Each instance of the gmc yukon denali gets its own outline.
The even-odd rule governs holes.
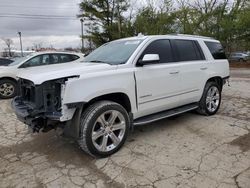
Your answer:
[[[74,137],[78,141],[80,148],[92,156],[101,157],[109,156],[119,150],[126,140],[129,131],[133,126],[147,124],[165,118],[189,111],[194,110],[201,114],[209,116],[214,114],[218,111],[221,101],[221,94],[223,86],[229,77],[229,65],[220,42],[212,38],[187,35],[164,35],[160,36],[141,36],[122,39],[107,43],[93,51],[80,63],[76,65],[68,64],[58,67],[41,67],[35,74],[29,69],[23,71],[18,74],[20,91],[19,95],[12,101],[12,106],[18,118],[36,132],[45,132],[57,127],[62,127],[66,135]]]

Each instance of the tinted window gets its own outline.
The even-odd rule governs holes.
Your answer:
[[[176,47],[177,51],[178,60],[181,61],[187,61],[200,60],[204,60],[204,57],[201,50],[199,46],[195,41],[189,40],[175,40]]]
[[[154,41],[150,44],[148,46],[143,53],[141,57],[141,60],[145,54],[159,54],[160,59],[160,63],[173,62],[174,60],[171,45],[169,40],[158,40]]]
[[[225,53],[221,44],[217,42],[205,42],[205,43],[210,51],[212,55],[214,58],[215,59],[226,59],[226,57]]]

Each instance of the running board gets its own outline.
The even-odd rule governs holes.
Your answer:
[[[180,114],[186,112],[193,110],[198,108],[198,104],[197,103],[194,103],[186,105],[180,107],[169,110],[164,111],[150,115],[145,116],[134,120],[133,125],[137,126],[138,125],[142,125],[150,123],[166,118]]]

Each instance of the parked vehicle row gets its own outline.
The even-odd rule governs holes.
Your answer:
[[[5,63],[0,65],[0,98],[3,99],[7,99],[16,96],[18,90],[17,85],[17,74],[25,70],[29,70],[31,71],[33,75],[39,74],[39,70],[38,67],[47,65],[45,66],[48,70],[53,68],[55,66],[59,66],[59,68],[61,64],[68,63],[75,63],[80,61],[84,58],[82,54],[78,53],[58,52],[42,52],[38,53],[34,53],[24,57],[16,59],[14,62],[10,61],[4,61]]]
[[[4,58],[0,58],[0,66],[7,66],[15,60]]]
[[[12,101],[12,106],[19,120],[25,123],[35,132],[41,131],[46,132],[58,126],[64,128],[64,134],[74,137],[78,142],[81,149],[92,156],[105,157],[117,152],[123,145],[131,128],[136,125],[141,125],[189,111],[195,110],[199,113],[207,116],[215,114],[219,109],[221,101],[221,93],[224,85],[229,77],[229,64],[221,44],[216,39],[198,36],[176,35],[165,35],[161,36],[141,36],[122,39],[105,44],[88,55],[82,62],[74,66],[69,63],[58,66],[46,66],[35,69],[27,69],[18,73],[20,89],[20,94]],[[44,58],[48,57],[50,63],[50,55],[44,55],[38,60],[30,60],[31,64],[47,62]]]

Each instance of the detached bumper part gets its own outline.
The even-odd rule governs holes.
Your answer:
[[[12,104],[11,105],[18,119],[19,120],[25,124],[27,124],[32,131],[34,132],[38,132],[41,130],[44,132],[46,132],[54,128],[60,118],[61,114],[53,114],[55,113],[50,114],[46,114],[33,109],[33,108],[23,102],[20,98],[21,97],[17,97],[12,100]]]

